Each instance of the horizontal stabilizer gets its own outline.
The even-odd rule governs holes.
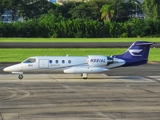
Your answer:
[[[142,43],[138,43],[135,45],[139,46],[143,46],[155,44],[152,42],[140,42]]]

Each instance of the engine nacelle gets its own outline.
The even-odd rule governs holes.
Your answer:
[[[106,56],[93,55],[89,55],[88,58],[88,65],[91,66],[96,67],[101,66],[105,66],[109,64],[113,63],[113,59],[110,58]]]

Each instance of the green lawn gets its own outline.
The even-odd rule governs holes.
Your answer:
[[[93,48],[83,49],[71,48],[61,49],[57,49],[51,48],[53,49],[49,49],[45,48],[47,49],[0,49],[0,62],[20,62],[27,58],[31,56],[64,56],[67,54],[69,54],[71,56],[78,56],[97,55],[107,55],[107,56],[115,54],[120,54],[125,52],[127,48],[126,49],[116,48]],[[160,38],[0,38],[0,42],[134,42],[140,40],[154,42],[160,42]],[[153,49],[152,47],[149,58],[149,61],[159,61],[160,63],[160,56],[159,58],[160,52],[160,48]]]
[[[145,41],[156,42],[160,42],[160,38],[0,38],[0,42],[133,42],[142,40]]]
[[[65,48],[61,49],[57,48],[56,49],[52,48],[50,49],[0,49],[0,62],[20,62],[24,60],[29,57],[34,56],[64,56],[68,54],[70,56],[79,56],[96,55],[104,55],[108,56],[113,55],[120,54],[124,53],[127,49],[127,48],[94,48],[88,48],[86,49],[82,48],[76,49],[78,48]],[[159,58],[160,52],[160,48],[151,48],[150,54],[149,57],[149,61],[156,62],[160,62],[160,56]]]

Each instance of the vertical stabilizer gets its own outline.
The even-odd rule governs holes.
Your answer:
[[[134,42],[127,50],[124,54],[120,55],[118,55],[114,56],[114,57],[122,59],[126,61],[126,65],[132,65],[130,64],[136,65],[145,64],[148,60],[148,58],[150,47],[153,43],[151,42],[137,41],[139,42]]]

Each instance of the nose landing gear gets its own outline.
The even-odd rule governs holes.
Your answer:
[[[23,79],[23,74],[20,74],[18,77],[20,80]]]
[[[18,77],[19,79],[23,79],[23,72],[12,72],[12,74],[18,75]]]

